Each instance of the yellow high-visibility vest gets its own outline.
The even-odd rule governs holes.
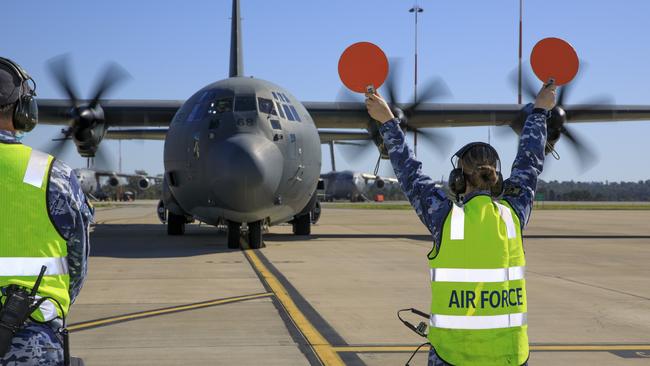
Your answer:
[[[440,247],[429,253],[429,257],[432,298],[428,339],[441,359],[453,365],[474,365],[489,366],[522,365],[527,361],[529,353],[527,330],[527,309],[525,279],[525,260],[519,219],[514,211],[506,201],[495,202],[488,195],[477,195],[461,206],[454,204],[444,223]]]
[[[0,143],[0,288],[13,284],[28,288],[32,288],[43,265],[48,266],[37,293],[38,297],[49,297],[57,301],[46,300],[31,316],[40,321],[48,321],[67,314],[70,305],[69,288],[69,277],[67,257],[67,242],[57,230],[50,217],[47,205],[47,193],[50,173],[53,157],[21,144]]]

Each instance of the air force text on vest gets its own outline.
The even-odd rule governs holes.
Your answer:
[[[513,306],[519,306],[523,305],[523,291],[521,287],[517,288],[498,290],[485,290],[478,292],[471,290],[452,290],[449,301],[449,308],[455,307],[456,308],[497,308]]]

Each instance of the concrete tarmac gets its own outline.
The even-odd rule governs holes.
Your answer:
[[[83,358],[87,365],[314,365],[397,365],[405,363],[415,347],[424,341],[397,321],[396,310],[411,306],[428,312],[430,291],[426,256],[431,246],[430,234],[412,211],[390,210],[324,209],[319,225],[313,226],[311,238],[292,236],[290,226],[272,227],[265,236],[266,248],[256,251],[227,250],[225,234],[210,226],[189,225],[185,236],[167,237],[165,227],[157,221],[154,201],[97,209],[97,224],[91,237],[92,244],[88,279],[70,314],[72,354]],[[528,316],[531,347],[530,365],[650,365],[650,227],[650,211],[535,211],[524,239],[527,259]],[[417,353],[411,365],[426,365],[426,351]],[[412,323],[424,320],[407,314]]]

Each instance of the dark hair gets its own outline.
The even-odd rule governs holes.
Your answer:
[[[16,103],[12,103],[0,106],[0,118],[5,119],[11,119],[13,115],[14,109]]]
[[[479,145],[471,148],[465,152],[459,162],[467,181],[473,188],[480,190],[493,190],[498,183],[497,165],[499,158],[495,151],[485,146]]]

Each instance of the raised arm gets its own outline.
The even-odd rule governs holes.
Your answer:
[[[543,169],[544,157],[544,150],[546,143],[547,131],[546,127],[547,111],[553,108],[555,104],[555,86],[544,86],[537,97],[534,107],[524,123],[519,142],[518,152],[513,164],[510,178],[504,182],[504,198],[513,208],[519,217],[522,229],[526,226],[531,215],[538,178]]]
[[[374,119],[384,122],[381,126],[380,130],[392,164],[394,171],[402,189],[421,220],[432,233],[437,232],[441,227],[440,217],[445,217],[451,206],[451,202],[442,189],[438,188],[430,177],[422,173],[422,163],[416,159],[413,152],[406,143],[404,134],[399,127],[398,120],[394,118],[392,114],[381,97],[374,95],[368,97],[369,103],[369,112]]]

